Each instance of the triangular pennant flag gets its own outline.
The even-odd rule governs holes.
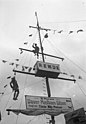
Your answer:
[[[21,50],[20,54],[24,53],[23,52],[22,49],[19,50]]]
[[[31,37],[33,35],[31,34],[28,36]]]
[[[31,66],[28,70],[29,73],[32,69],[32,68]]]
[[[70,31],[69,34],[73,33],[73,31]]]
[[[80,77],[79,75],[78,79],[82,79],[81,75]]]
[[[11,76],[8,76],[7,79],[11,78]]]
[[[68,74],[64,72],[61,74],[67,75],[68,75]]]
[[[4,95],[4,92],[1,92],[0,94]]]
[[[7,87],[7,83],[4,87],[5,89]]]
[[[62,30],[57,33],[62,33],[64,31]]]
[[[24,65],[25,69],[29,69],[27,68],[29,67],[25,66]]]
[[[3,63],[6,63],[8,61],[2,60]]]
[[[48,38],[48,33],[46,33],[44,37],[44,38]]]
[[[17,61],[19,61],[19,59],[14,59]]]
[[[25,69],[23,65],[22,67],[22,71],[25,71]]]
[[[78,32],[76,33],[80,32],[83,32],[83,30],[81,29],[76,31]]]
[[[16,69],[19,65],[20,64],[16,64]]]
[[[16,72],[14,72],[14,75],[16,75]]]
[[[9,65],[14,65],[14,63],[9,63]]]
[[[29,44],[27,43],[29,42],[24,42],[25,45]]]
[[[70,75],[72,77],[76,77],[74,75]]]

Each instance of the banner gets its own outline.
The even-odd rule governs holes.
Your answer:
[[[33,111],[33,115],[37,113],[37,115],[40,114],[38,115],[42,114],[46,114],[56,116],[62,113],[65,113],[70,112],[74,110],[73,108],[73,104],[72,103],[71,98],[57,97],[47,97],[37,96],[33,96],[25,95],[26,109],[26,110],[30,110]]]

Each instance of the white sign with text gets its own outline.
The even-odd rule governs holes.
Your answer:
[[[34,111],[35,112],[39,112],[39,114],[45,114],[54,115],[55,116],[59,114],[64,113],[70,112],[74,110],[73,108],[73,104],[72,103],[71,98],[59,97],[50,97],[36,96],[31,96],[27,95],[25,96],[26,106],[27,111],[28,109]]]

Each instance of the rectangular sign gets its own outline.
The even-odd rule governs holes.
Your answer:
[[[54,72],[60,72],[60,65],[59,64],[55,64],[46,62],[36,61],[38,62],[34,65],[37,66],[39,70],[42,70]]]
[[[45,114],[54,115],[54,116],[59,114],[64,113],[70,112],[74,110],[73,108],[73,104],[72,103],[71,98],[57,97],[48,97],[36,96],[32,96],[26,95],[25,97],[26,105],[26,109],[29,110],[36,110],[43,114]]]
[[[45,62],[37,61],[35,65],[34,64],[34,69],[36,76],[43,77],[53,78],[57,78],[60,73],[60,65],[58,64],[49,63]]]

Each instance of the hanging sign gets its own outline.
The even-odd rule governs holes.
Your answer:
[[[46,114],[56,116],[62,113],[65,113],[73,111],[73,107],[72,103],[71,98],[57,97],[48,97],[36,96],[32,96],[26,95],[25,98],[26,106],[26,110],[30,110],[33,111],[33,115],[36,115],[36,113],[40,115],[41,114]]]
[[[58,64],[49,63],[45,62],[37,61],[35,65],[34,64],[34,69],[36,76],[37,76],[41,77],[39,76],[43,77],[56,78],[57,78],[60,73],[60,65]]]

